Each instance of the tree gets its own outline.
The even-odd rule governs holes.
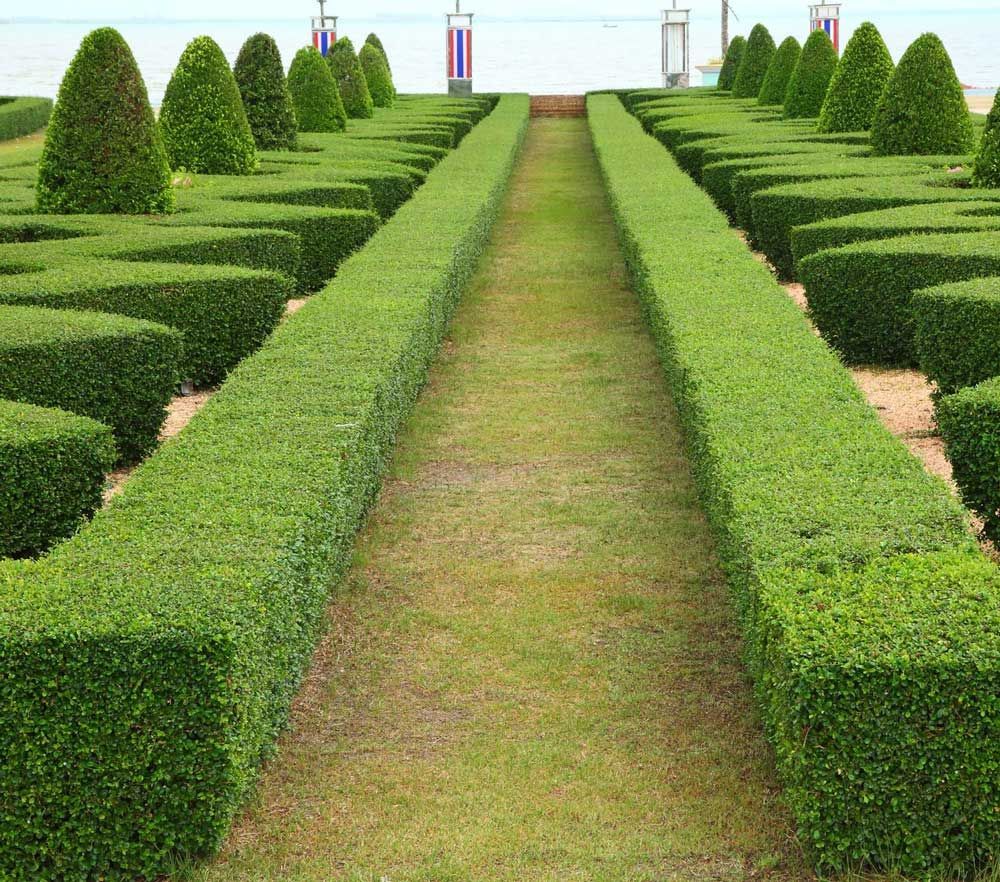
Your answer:
[[[349,38],[344,37],[337,41],[326,57],[342,99],[348,118],[372,118],[374,114],[374,105],[362,67]]]
[[[366,43],[362,48],[359,54],[359,60],[375,107],[392,107],[395,97],[395,91],[386,61],[382,52],[373,45]]]
[[[975,186],[989,188],[1000,188],[1000,92],[998,92],[988,117],[982,141],[975,158],[973,168],[973,182]]]
[[[722,67],[720,71],[718,82],[718,89],[725,91],[731,91],[747,44],[746,38],[737,35],[732,41],[727,49]]]
[[[865,22],[854,32],[834,73],[819,117],[818,130],[824,133],[870,131],[878,103],[894,70],[892,58],[877,28],[871,22]]]
[[[758,98],[758,103],[765,106],[779,105],[783,103],[790,79],[798,63],[803,48],[796,39],[790,36],[783,41],[774,54],[763,81]]]
[[[253,136],[237,83],[223,52],[216,42],[208,36],[199,36],[190,42],[184,51],[167,87],[160,113],[160,126],[173,168],[208,174],[245,175],[253,173],[257,166],[257,158]]]
[[[837,51],[825,30],[821,28],[812,31],[803,48],[800,59],[790,79],[784,102],[784,116],[789,119],[810,118],[819,116],[831,79],[838,64]]]
[[[389,62],[388,56],[384,46],[379,37],[374,33],[370,33],[366,39],[366,44],[371,45],[378,49],[382,54],[385,59],[387,70],[388,68],[391,78],[392,74],[391,64]]]
[[[872,127],[872,145],[877,155],[927,155],[967,153],[973,149],[973,127],[963,92],[949,56],[939,38],[935,34],[927,33],[920,37],[907,49],[879,101]]]
[[[148,93],[131,50],[119,33],[112,28],[101,28],[86,36],[64,77],[50,122],[39,167],[36,195],[38,211],[58,213],[166,213],[175,205],[167,154],[148,99]]]
[[[267,34],[259,33],[247,39],[241,50],[234,68],[234,72],[256,145],[259,150],[280,150],[291,149],[295,146],[298,128],[279,50],[273,38]]]
[[[752,30],[732,87],[733,98],[755,98],[759,95],[764,78],[776,49],[774,41],[766,27],[758,23]]]
[[[300,49],[293,60],[288,76],[288,85],[292,98],[299,130],[303,132],[340,132],[346,130],[347,118],[343,103],[329,66],[320,52],[313,45]]]

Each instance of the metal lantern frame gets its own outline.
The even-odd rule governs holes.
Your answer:
[[[691,62],[690,37],[690,9],[678,9],[674,0],[673,8],[661,10],[662,70],[664,88],[687,88],[690,84]]]
[[[464,97],[472,94],[473,71],[472,58],[473,13],[464,13],[460,11],[460,5],[456,2],[456,12],[446,14],[447,23],[446,38],[446,73],[449,95],[455,97]]]
[[[840,24],[842,3],[825,3],[823,4],[810,4],[810,32],[820,29],[825,29],[838,52],[840,51]],[[831,28],[825,28],[824,23],[831,22]]]

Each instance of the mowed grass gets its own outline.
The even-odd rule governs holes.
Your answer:
[[[182,875],[199,881],[382,882],[726,880],[807,877],[780,800],[743,669],[734,619],[685,457],[677,420],[624,270],[584,120],[535,121],[490,250],[454,324],[451,337],[404,435],[385,491],[358,545],[355,566],[329,611],[330,629],[293,713],[293,726],[265,776],[258,799],[235,829],[220,859]]]

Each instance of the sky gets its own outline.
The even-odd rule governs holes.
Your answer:
[[[313,15],[319,9],[315,0],[133,0],[48,0],[43,6],[22,0],[0,0],[0,19],[39,16],[74,19],[173,18],[251,19],[282,18]],[[669,5],[669,0],[463,0],[463,11],[501,17],[656,16],[660,7]],[[327,12],[345,17],[370,18],[379,15],[440,15],[451,7],[451,0],[328,0]],[[806,7],[808,0],[730,0],[732,7],[741,18],[748,15],[757,18],[771,14],[798,13]],[[934,0],[909,0],[905,7],[912,11],[932,12],[945,9],[952,16],[963,10],[996,9],[996,0],[958,0],[950,5]],[[865,14],[901,12],[899,0],[845,0],[855,14],[863,9]],[[679,7],[690,7],[696,15],[717,15],[721,0],[680,0]]]

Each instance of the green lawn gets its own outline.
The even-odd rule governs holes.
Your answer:
[[[284,882],[470,882],[727,880],[808,877],[790,833],[742,667],[734,619],[684,453],[677,421],[621,261],[585,120],[536,120],[490,250],[456,320],[450,340],[403,438],[385,491],[359,544],[355,566],[330,611],[330,630],[293,714],[293,728],[264,778],[259,798],[235,829],[221,858],[188,874],[200,882],[280,880]]]

